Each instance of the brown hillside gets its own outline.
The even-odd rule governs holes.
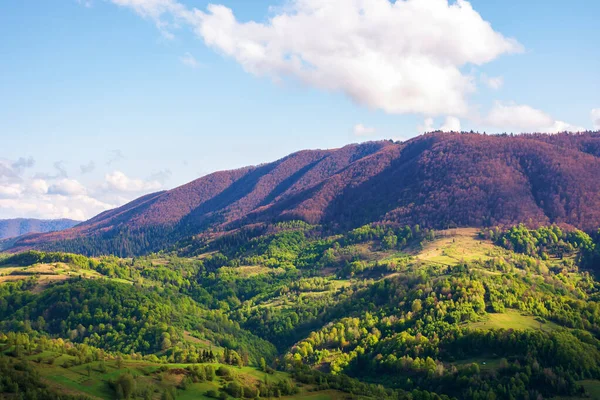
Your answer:
[[[598,229],[600,221],[600,132],[580,134],[499,136],[468,133],[436,133],[424,135],[403,143],[385,141],[352,145],[333,150],[302,151],[268,164],[231,171],[217,172],[175,189],[146,196],[118,209],[106,212],[74,228],[61,232],[29,236],[17,242],[15,249],[31,248],[64,249],[89,253],[92,247],[119,254],[135,254],[160,249],[188,236],[207,230],[225,230],[250,224],[292,219],[327,225],[330,229],[345,229],[371,222],[385,221],[439,228],[454,226],[485,226],[525,222],[533,224],[560,223],[588,230]]]

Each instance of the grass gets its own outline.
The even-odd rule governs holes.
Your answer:
[[[487,314],[487,318],[485,320],[469,324],[469,328],[486,330],[493,329],[503,329],[526,330],[531,329],[533,330],[552,331],[560,327],[551,321],[541,322],[534,317],[520,314],[517,310],[506,310],[506,313],[497,313]]]
[[[594,399],[600,399],[600,381],[596,380],[585,380],[579,382],[586,390],[587,393]]]
[[[159,399],[164,390],[178,386],[184,376],[177,372],[161,372],[160,368],[166,366],[170,370],[187,368],[190,364],[157,364],[142,360],[123,360],[121,368],[117,368],[117,360],[108,360],[104,361],[105,369],[103,373],[100,361],[80,365],[67,367],[63,367],[64,362],[76,360],[72,356],[49,351],[25,357],[40,375],[41,379],[51,387],[60,392],[75,395],[82,395],[97,399],[112,399],[116,396],[108,383],[125,373],[133,375],[138,388],[151,387],[154,393],[152,399]],[[177,399],[189,400],[196,399],[210,399],[204,394],[210,390],[218,391],[226,382],[217,376],[214,381],[194,383],[188,386],[186,390],[177,389]],[[242,368],[226,366],[230,369],[237,380],[249,385],[253,385],[265,380],[265,373],[253,367],[247,366]],[[316,392],[311,392],[304,387],[298,395],[286,397],[288,399],[333,400],[345,398],[342,393],[331,390]],[[290,378],[286,372],[276,371],[275,373],[266,375],[266,379],[273,384]],[[216,369],[223,364],[214,363],[201,365],[211,365]],[[48,360],[55,360],[51,365]],[[88,367],[92,368],[88,374]]]
[[[86,279],[108,279],[116,282],[132,284],[129,280],[107,277],[93,270],[85,269],[75,265],[58,262],[56,263],[42,263],[29,266],[6,266],[0,267],[0,283],[14,281],[25,280],[33,278],[37,279],[37,284],[32,290],[33,293],[39,293],[51,283],[63,281],[73,278],[80,277]]]
[[[452,266],[456,265],[463,261],[486,260],[498,255],[505,253],[505,250],[496,246],[489,241],[478,238],[479,231],[474,228],[461,228],[443,231],[438,232],[439,237],[433,241],[426,244],[423,249],[413,250],[416,259],[425,263]]]
[[[453,363],[457,366],[463,366],[471,364],[477,364],[480,368],[481,371],[496,371],[500,367],[500,363],[501,359],[497,358],[475,357],[477,358],[470,358]]]
[[[256,265],[254,266],[226,267],[221,267],[219,274],[231,274],[239,276],[239,277],[248,278],[261,275],[272,274],[280,274],[286,272],[281,268],[275,268],[277,269]]]
[[[314,400],[339,400],[348,398],[348,395],[343,393],[332,390],[328,390],[326,391],[314,392],[300,393],[296,395],[287,397],[281,397],[284,399],[291,399]]]
[[[32,363],[36,368],[42,378],[53,386],[69,393],[82,394],[98,399],[114,399],[114,393],[108,382],[127,372],[131,373],[135,378],[138,388],[154,387],[156,399],[166,388],[177,385],[182,379],[181,375],[158,371],[161,365],[142,361],[128,360],[124,361],[121,369],[117,368],[116,361],[105,361],[106,371],[100,372],[100,362],[96,362],[65,368],[57,361],[53,365]],[[178,390],[178,399],[205,399],[204,393],[208,390],[219,390],[220,381],[216,380],[211,382],[193,383],[186,391]],[[189,364],[165,364],[170,368],[184,368]],[[43,353],[37,356],[43,356],[47,359],[56,356],[49,353]],[[88,365],[92,367],[88,377]],[[233,368],[239,375],[244,373]],[[257,380],[253,376],[251,380]],[[215,368],[219,367],[215,363]]]

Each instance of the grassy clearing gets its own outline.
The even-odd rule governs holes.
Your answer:
[[[499,358],[494,358],[478,357],[477,358],[473,358],[457,361],[459,362],[452,363],[457,366],[463,366],[471,364],[477,364],[481,371],[491,371],[489,372],[496,371],[500,367],[500,363],[501,359]]]
[[[600,381],[596,380],[585,380],[579,382],[586,390],[586,391],[590,396],[591,398],[596,399],[600,399]]]
[[[222,267],[219,272],[221,274],[227,274],[236,275],[244,278],[248,278],[261,275],[274,274],[280,274],[285,272],[285,270],[281,268],[275,268],[277,269],[256,265],[254,266],[226,267]]]
[[[292,399],[313,400],[339,400],[348,398],[348,394],[346,394],[332,390],[327,391],[313,392],[300,393],[294,396],[282,397],[282,399]]]
[[[184,390],[178,387],[186,375],[184,369],[193,364],[156,364],[141,360],[121,360],[120,369],[117,360],[98,361],[80,365],[66,367],[64,363],[76,361],[74,357],[49,351],[26,357],[39,374],[42,380],[51,387],[63,393],[88,396],[94,399],[115,399],[115,394],[109,383],[123,374],[130,373],[134,378],[137,388],[151,388],[153,392],[152,399],[159,400],[166,389],[176,390],[178,400],[207,399],[206,392],[213,389],[218,392],[220,388],[226,385],[227,381],[217,376],[213,381],[200,382],[191,384]],[[289,374],[279,371],[268,375],[253,367],[244,367],[240,368],[224,365],[229,369],[239,382],[248,385],[255,385],[259,382],[267,380],[270,384],[286,380],[291,379]],[[287,397],[288,399],[333,400],[345,398],[343,394],[332,390],[317,392],[311,392],[309,387],[303,387],[299,395]],[[198,365],[211,365],[216,369],[224,364],[195,364]]]
[[[506,310],[506,313],[501,313],[487,314],[487,318],[484,320],[479,322],[471,323],[468,326],[473,329],[481,329],[485,330],[494,329],[505,329],[526,330],[530,329],[550,332],[560,327],[556,324],[548,321],[544,322],[537,321],[535,317],[521,314],[517,311],[513,310]]]
[[[505,250],[492,244],[490,241],[480,239],[478,236],[479,230],[474,228],[463,228],[452,230],[440,231],[438,239],[426,244],[423,249],[413,249],[413,253],[417,260],[427,263],[452,266],[456,265],[463,261],[486,260],[498,255],[504,254]]]
[[[36,279],[37,284],[31,291],[34,293],[40,293],[52,283],[64,281],[74,278],[93,279],[105,279],[120,283],[133,284],[132,281],[124,279],[107,277],[94,270],[86,269],[74,265],[58,262],[56,263],[42,263],[24,267],[11,265],[0,267],[0,284],[4,282],[11,282],[32,279]]]

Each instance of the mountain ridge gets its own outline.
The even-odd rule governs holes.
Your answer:
[[[228,171],[219,171],[170,190],[147,195],[114,210],[107,211],[69,230],[47,234],[31,235],[16,241],[11,251],[28,249],[65,250],[86,253],[103,252],[121,255],[135,255],[160,250],[188,237],[206,232],[222,232],[250,225],[289,220],[302,220],[309,223],[326,225],[332,230],[347,229],[374,222],[420,225],[432,228],[508,225],[524,222],[534,225],[555,223],[590,231],[600,225],[600,158],[600,132],[569,134],[490,135],[471,133],[448,133],[437,132],[419,136],[405,142],[382,141],[348,145],[338,149],[298,151],[274,162]]]

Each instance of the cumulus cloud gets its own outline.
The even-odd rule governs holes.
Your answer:
[[[241,64],[246,71],[257,76],[267,76],[277,80],[287,77],[292,77],[310,86],[329,91],[341,92],[359,104],[394,114],[415,113],[430,115],[464,115],[469,111],[468,96],[476,87],[472,77],[461,72],[465,65],[483,65],[503,55],[522,51],[522,46],[516,41],[496,32],[466,0],[460,0],[450,3],[446,0],[328,0],[292,0],[265,23],[238,21],[231,9],[221,5],[210,4],[205,11],[189,8],[174,0],[110,0],[115,4],[131,8],[140,15],[154,21],[161,30],[172,24],[188,24],[206,44]]]
[[[72,197],[62,196],[54,196],[50,199],[46,196],[5,199],[0,198],[0,218],[12,218],[17,216],[23,217],[49,219],[68,218],[78,220],[85,220],[96,214],[114,207],[114,205],[107,204],[87,196],[76,196]]]
[[[509,130],[514,130],[524,132],[541,132],[545,133],[574,132],[586,131],[583,127],[572,125],[564,121],[556,120],[546,113],[540,110],[527,105],[521,105],[513,103],[508,103],[496,102],[485,119],[485,123],[494,127]]]
[[[545,128],[541,128],[540,132],[549,133],[574,132],[583,132],[588,130],[584,127],[575,125],[563,121],[557,120],[550,126]]]
[[[115,206],[96,199],[90,196],[87,190],[79,182],[65,178],[57,180],[50,184],[44,179],[21,176],[18,182],[0,181],[0,218],[28,217],[33,218],[69,218],[83,220]]]
[[[185,65],[191,68],[196,69],[200,67],[201,65],[197,60],[191,53],[187,52],[184,56],[180,57],[180,61]]]
[[[17,198],[21,195],[22,191],[22,186],[19,184],[0,184],[0,199],[4,199]]]
[[[51,185],[48,189],[48,194],[53,194],[58,195],[69,196],[84,195],[87,191],[85,187],[80,183],[76,180],[72,179],[62,179]]]
[[[49,190],[49,186],[47,182],[45,180],[39,179],[34,179],[29,182],[28,188],[29,192],[30,192],[34,194],[47,194]]]
[[[444,123],[440,128],[441,131],[448,132],[460,132],[461,130],[461,124],[460,119],[456,118],[458,117],[448,116],[444,122]]]
[[[505,103],[497,102],[487,116],[487,122],[496,127],[507,127],[530,130],[534,130],[543,126],[547,127],[552,125],[554,121],[551,116],[542,111],[527,105],[521,105],[510,103]]]
[[[14,171],[10,164],[6,164],[6,163],[0,160],[0,182],[16,181],[20,180],[20,178],[18,174]]]
[[[591,116],[593,124],[594,129],[596,129],[600,130],[600,108],[596,108],[598,109],[593,109],[591,112]]]
[[[362,124],[358,124],[354,126],[353,131],[354,135],[359,137],[370,136],[374,135],[376,133],[376,129],[372,127],[368,127]]]
[[[147,180],[129,178],[123,172],[116,172],[107,175],[105,181],[83,183],[77,180],[69,178],[63,162],[56,162],[53,166],[54,172],[48,173],[35,173],[26,171],[34,166],[34,160],[29,158],[21,158],[15,161],[0,159],[0,218],[13,218],[17,217],[36,218],[70,218],[80,220],[88,219],[99,213],[121,205],[143,194],[160,189],[172,174],[169,170],[158,171]],[[82,167],[82,172],[91,169],[91,163]]]
[[[160,189],[162,187],[161,183],[156,180],[147,181],[140,179],[130,178],[121,171],[115,171],[105,175],[105,184],[104,186],[107,190],[126,193],[127,192],[140,192],[156,190]]]
[[[452,116],[447,116],[444,121],[440,126],[436,128],[436,124],[434,118],[429,117],[424,120],[423,124],[418,126],[417,128],[420,133],[433,132],[433,131],[454,132],[461,132],[461,122],[459,118]]]

